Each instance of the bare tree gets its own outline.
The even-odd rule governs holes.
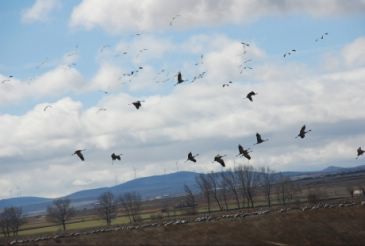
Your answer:
[[[208,209],[208,213],[212,212],[211,211],[211,191],[212,189],[211,184],[208,180],[208,179],[205,174],[200,174],[200,175],[196,177],[196,181],[201,191],[202,195],[203,195],[207,202]]]
[[[292,180],[288,177],[286,177],[282,175],[280,175],[277,184],[277,192],[278,200],[281,204],[286,205],[289,201],[293,200],[294,193],[296,192],[296,188]]]
[[[218,180],[219,176],[216,173],[212,172],[207,175],[207,179],[210,184],[212,190],[211,194],[212,192],[213,197],[216,202],[218,206],[221,211],[223,210],[223,208],[220,202],[219,196],[218,183],[219,182]]]
[[[236,172],[241,185],[242,195],[246,197],[248,205],[252,207],[254,207],[254,201],[255,191],[257,183],[256,176],[256,172],[254,168],[252,166],[248,165],[243,165],[245,166],[240,166],[236,168]]]
[[[110,226],[111,224],[112,219],[116,218],[117,214],[117,203],[114,198],[114,195],[110,192],[105,192],[99,196],[96,208],[97,211],[99,216],[106,221],[107,225]]]
[[[231,191],[233,195],[237,205],[237,208],[240,208],[240,204],[238,191],[236,187],[237,185],[237,179],[235,174],[236,173],[231,170],[229,170],[225,172],[221,172],[222,181],[224,182],[226,187]]]
[[[75,215],[75,211],[73,207],[71,207],[70,203],[71,203],[69,199],[67,198],[61,198],[53,201],[53,205],[48,207],[47,210],[47,219],[50,221],[61,224],[63,228],[64,232],[66,229],[66,223],[71,217]]]
[[[10,237],[11,230],[9,214],[5,212],[5,210],[1,213],[0,214],[0,224],[1,230],[5,238],[6,236],[6,238]]]
[[[22,209],[18,207],[7,207],[9,208],[4,208],[4,210],[0,215],[0,224],[1,230],[5,237],[9,237],[12,232],[13,237],[17,235],[20,227],[25,221],[22,215]]]
[[[260,171],[261,183],[263,187],[264,192],[267,202],[268,206],[271,207],[271,199],[272,187],[273,181],[274,171],[269,168],[270,167],[263,167],[259,169],[261,170]]]
[[[223,179],[221,175],[220,176],[220,181],[219,183],[221,191],[223,202],[224,202],[225,210],[228,210],[229,209],[228,200],[229,191],[228,187],[226,183]]]
[[[196,208],[197,206],[195,198],[193,193],[189,187],[189,186],[185,184],[184,186],[185,196],[185,202],[187,207],[190,208],[190,212],[191,214],[195,214],[196,212]]]
[[[130,221],[130,223],[135,222],[137,222],[139,219],[139,215],[141,208],[142,203],[142,199],[140,195],[138,193],[134,192],[128,192],[119,197],[121,204],[128,216]]]

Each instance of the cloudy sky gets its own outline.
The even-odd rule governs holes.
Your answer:
[[[355,160],[357,147],[365,145],[365,0],[281,0],[277,1],[229,0],[136,0],[37,0],[9,1],[0,2],[0,166],[0,198],[20,196],[34,196],[57,197],[82,189],[109,186],[139,177],[185,170],[205,172],[222,170],[219,164],[211,162],[216,154],[224,154],[228,168],[248,161],[236,157],[238,144],[252,148],[252,159],[249,163],[257,167],[268,166],[275,170],[319,170],[329,165],[352,166],[364,164],[365,159]],[[305,139],[294,139],[303,124],[312,130]],[[189,151],[200,154],[196,164],[184,162]],[[256,131],[269,141],[254,147]],[[76,149],[85,149],[85,163],[72,154]],[[121,162],[112,163],[110,156],[112,152],[123,153]],[[187,82],[176,86],[176,74],[180,71]],[[248,101],[244,96],[252,90],[258,93],[253,102]],[[145,100],[138,111],[130,103],[137,100]],[[230,81],[230,86],[221,87]]]

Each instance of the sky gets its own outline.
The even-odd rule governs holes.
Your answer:
[[[0,1],[0,109],[0,199],[21,196],[60,197],[79,190],[116,185],[134,178],[183,171],[208,172],[224,170],[217,162],[212,162],[216,154],[225,155],[226,169],[241,164],[249,164],[255,167],[267,166],[276,171],[298,171],[319,170],[331,165],[347,167],[365,164],[365,157],[355,160],[358,146],[365,148],[365,0],[280,0],[276,1],[230,0],[136,0],[36,0]],[[239,144],[252,150],[250,161],[237,157]],[[304,139],[295,138],[304,124],[311,130]],[[198,155],[197,163],[185,162],[189,151]],[[76,149],[84,149],[85,162],[72,155]],[[257,132],[270,141],[255,146]],[[112,163],[111,153],[122,154],[122,160]],[[245,97],[251,90],[257,93],[252,103]],[[144,101],[138,111],[131,103],[138,100]],[[185,82],[175,85],[180,71]]]

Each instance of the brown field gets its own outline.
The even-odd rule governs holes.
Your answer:
[[[278,213],[277,211],[267,215],[253,216],[233,220],[227,219],[216,221],[196,223],[192,223],[181,225],[160,226],[155,228],[113,231],[89,235],[84,235],[74,238],[53,239],[29,245],[365,245],[365,207],[356,206],[354,207],[308,210],[303,212],[299,210],[293,210],[286,213]]]
[[[362,197],[351,198],[348,191],[348,187],[365,187],[365,172],[330,176],[294,181],[300,189],[295,195],[294,199],[284,207],[301,208],[309,204],[306,197],[309,192],[315,192],[318,196],[317,204],[334,204],[355,202],[358,206],[337,208],[321,208],[302,212],[300,209],[292,209],[286,213],[278,213],[284,205],[278,203],[275,193],[272,197],[273,206],[271,214],[233,219],[222,218],[216,221],[194,223],[194,219],[207,212],[207,203],[198,195],[198,214],[194,216],[184,215],[185,211],[172,208],[183,198],[170,198],[143,202],[140,224],[159,223],[157,227],[132,230],[121,230],[85,235],[81,232],[92,231],[96,228],[105,228],[105,222],[96,216],[94,210],[87,210],[79,211],[78,216],[72,219],[67,226],[67,234],[81,233],[81,236],[35,241],[34,239],[46,236],[52,238],[57,234],[62,234],[59,226],[46,221],[44,216],[40,216],[28,218],[26,224],[21,227],[18,239],[33,239],[29,245],[365,245],[365,207],[359,205]],[[246,213],[259,210],[266,209],[266,202],[264,196],[258,190],[255,200],[255,208],[235,210],[236,202],[230,199],[229,204],[230,211],[218,211],[216,204],[212,202],[213,217],[219,218],[224,214]],[[129,222],[122,209],[112,224],[113,227],[125,227]],[[162,221],[157,219],[156,214],[165,222],[183,218],[193,222],[188,224],[163,226]],[[167,214],[161,212],[161,208],[166,201],[172,210]],[[0,245],[5,245],[4,238],[0,238]],[[27,245],[23,243],[17,245]]]

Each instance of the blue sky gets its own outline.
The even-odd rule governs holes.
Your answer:
[[[135,167],[139,177],[175,171],[177,162],[181,164],[192,149],[200,153],[199,164],[193,167],[182,164],[180,169],[206,172],[220,170],[220,166],[212,166],[211,160],[216,153],[227,153],[228,167],[232,168],[237,144],[251,146],[257,131],[262,132],[272,140],[264,145],[255,147],[252,166],[269,166],[275,170],[316,170],[335,164],[350,166],[364,164],[353,158],[357,147],[365,143],[365,133],[360,126],[364,123],[365,114],[354,109],[364,105],[363,96],[365,67],[365,4],[361,1],[293,1],[261,2],[232,0],[228,1],[142,1],[138,4],[126,1],[66,0],[29,0],[25,1],[1,1],[0,6],[0,80],[5,80],[10,75],[15,77],[0,86],[0,131],[5,141],[1,144],[0,161],[4,171],[0,176],[0,198],[22,195],[60,196],[81,189],[112,185],[114,181],[123,182],[133,178]],[[300,142],[292,139],[304,123],[314,128],[310,138]],[[200,73],[206,72],[205,77],[196,82],[174,86],[178,70],[189,80]],[[123,152],[126,156],[119,165],[109,166],[111,152]],[[76,148],[86,148],[86,162],[82,163],[71,155]],[[258,90],[257,100],[250,104],[243,98],[250,90]],[[144,68],[129,81],[123,74],[139,67]],[[146,101],[138,112],[128,104],[138,99]],[[239,64],[249,59],[252,70],[239,71]],[[29,186],[30,177],[47,177]],[[180,15],[172,27],[167,24],[176,13]],[[242,57],[243,48],[240,42],[251,43]],[[297,51],[284,59],[282,54],[292,49]],[[202,65],[194,66],[201,54],[204,54]],[[222,84],[231,80],[234,84],[223,89]],[[322,40],[314,41],[325,32],[330,33]],[[59,171],[69,174],[56,180]],[[128,51],[127,55],[115,56],[122,51]],[[169,79],[164,83],[154,83],[160,79]],[[165,69],[165,75],[158,74],[161,69]],[[52,105],[47,111],[43,110],[46,105]]]

